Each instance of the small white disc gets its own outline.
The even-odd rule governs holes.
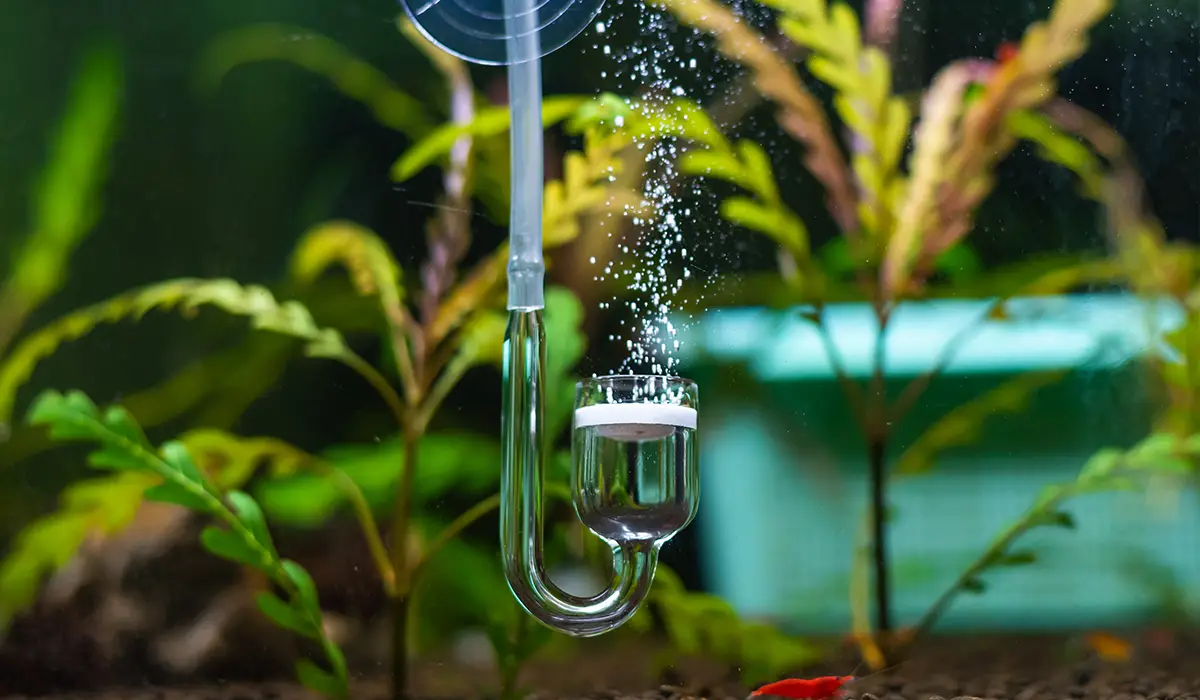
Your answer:
[[[611,439],[630,441],[658,439],[668,436],[678,427],[695,429],[697,422],[697,411],[692,407],[648,403],[598,404],[579,408],[574,413],[574,427],[596,427],[600,434]]]

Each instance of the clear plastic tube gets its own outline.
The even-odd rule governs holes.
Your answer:
[[[509,54],[515,58],[534,57],[528,60],[514,63],[508,67],[508,79],[511,128],[511,157],[510,254],[508,265],[508,309],[539,309],[543,307],[544,267],[542,244],[543,181],[543,145],[541,69],[540,65],[535,0],[505,0]]]

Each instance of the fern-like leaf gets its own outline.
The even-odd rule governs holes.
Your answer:
[[[56,572],[76,556],[87,539],[117,536],[129,526],[149,495],[152,500],[180,500],[188,498],[174,489],[170,492],[163,489],[163,480],[157,474],[139,471],[120,471],[113,474],[79,482],[64,489],[57,510],[34,521],[22,529],[9,553],[0,564],[0,637],[13,616],[32,605],[42,579]],[[179,440],[195,458],[201,471],[222,491],[242,488],[262,467],[277,478],[293,474],[310,463],[312,457],[283,441],[269,438],[241,438],[218,430],[198,429],[184,434]],[[120,453],[106,454],[110,463]]]
[[[100,325],[129,319],[138,320],[151,310],[177,308],[186,314],[194,313],[202,306],[212,306],[233,315],[249,318],[253,327],[305,341],[305,351],[308,356],[344,360],[351,355],[341,335],[334,330],[318,328],[307,308],[295,301],[279,303],[267,288],[253,285],[245,287],[231,280],[179,279],[139,288],[69,314],[31,334],[16,346],[0,367],[0,425],[10,420],[17,390],[26,382],[39,362],[65,343],[78,339]]]
[[[185,446],[178,442],[167,442],[156,450],[127,411],[117,406],[102,411],[82,392],[61,393],[47,390],[35,400],[29,414],[29,422],[48,427],[51,436],[59,440],[92,442],[97,445],[88,460],[94,467],[155,476],[162,482],[146,491],[146,496],[183,506],[213,518],[225,526],[208,526],[202,534],[201,542],[211,553],[259,569],[288,594],[286,603],[294,619],[303,621],[303,625],[288,625],[290,629],[306,631],[306,636],[319,642],[327,658],[330,669],[319,669],[309,660],[300,677],[309,687],[334,698],[348,698],[348,682],[345,660],[336,645],[325,636],[317,594],[311,578],[297,563],[279,558],[262,511],[252,497],[239,491],[221,492],[196,464]]]
[[[362,295],[378,295],[398,305],[402,291],[400,286],[401,270],[387,246],[374,232],[353,222],[337,220],[324,223],[310,229],[301,240],[292,256],[291,275],[301,283],[310,284],[323,274],[333,264],[340,263],[346,267],[356,290]]]
[[[756,88],[779,107],[777,119],[783,129],[806,147],[804,162],[806,169],[825,187],[829,212],[844,232],[853,234],[858,228],[856,213],[857,199],[844,158],[837,144],[820,104],[805,87],[793,67],[745,22],[738,19],[728,7],[712,0],[651,0],[652,4],[668,9],[682,24],[714,36],[721,54],[752,71]]]
[[[290,62],[326,78],[342,93],[368,107],[380,123],[412,137],[421,137],[434,127],[434,118],[426,108],[426,104],[398,87],[384,74],[337,42],[302,27],[272,23],[265,23],[238,28],[221,35],[206,48],[199,64],[198,82],[202,89],[212,92],[234,68],[256,62],[273,60]]]
[[[733,196],[726,198],[721,205],[721,215],[730,222],[761,234],[771,239],[791,256],[809,277],[817,273],[809,263],[810,252],[808,231],[802,220],[782,201],[770,161],[762,147],[753,141],[743,140],[734,145],[717,138],[709,137],[706,149],[690,151],[681,157],[678,167],[683,174],[722,180],[748,191],[754,197]]]
[[[180,435],[179,440],[196,459],[203,471],[223,490],[240,489],[258,473],[265,470],[271,477],[286,477],[297,473],[310,465],[313,459],[311,455],[285,441],[274,438],[258,437],[242,437],[224,431],[211,429],[196,429]]]
[[[960,592],[980,594],[987,590],[983,575],[994,568],[1027,565],[1036,562],[1036,555],[1028,550],[1014,550],[1015,543],[1031,530],[1050,527],[1064,529],[1075,529],[1075,519],[1062,508],[1070,499],[1089,494],[1144,490],[1155,477],[1194,478],[1196,472],[1195,461],[1200,452],[1200,439],[1195,436],[1182,437],[1162,433],[1152,434],[1130,449],[1124,451],[1112,448],[1102,449],[1085,463],[1075,481],[1046,487],[1022,515],[998,534],[984,552],[973,561],[923,615],[915,627],[916,633],[929,632]]]
[[[825,0],[772,0],[771,4],[783,12],[778,26],[790,38],[811,51],[806,61],[812,74],[836,90],[834,105],[840,117],[856,136],[852,164],[859,186],[858,216],[864,230],[878,239],[890,233],[894,213],[890,196],[900,157],[907,139],[911,115],[906,101],[892,94],[891,66],[881,49],[863,45],[857,16],[848,6],[838,1],[827,7]]]
[[[909,159],[909,178],[901,190],[896,223],[885,254],[881,278],[882,285],[893,296],[898,295],[907,283],[909,270],[921,248],[920,236],[937,228],[937,196],[947,176],[944,164],[954,144],[955,130],[963,110],[963,95],[977,73],[969,63],[955,63],[942,70],[935,79],[922,101],[920,120],[915,131],[913,151]]]
[[[933,258],[956,243],[971,229],[975,209],[991,191],[994,184],[993,170],[995,165],[1010,153],[1017,139],[1008,127],[1008,119],[1013,112],[1040,107],[1055,94],[1057,72],[1079,57],[1086,50],[1088,32],[1111,10],[1112,0],[1057,0],[1048,20],[1030,25],[1021,40],[1019,50],[1013,58],[997,66],[985,80],[980,94],[968,107],[962,119],[958,143],[945,163],[946,185],[939,198],[939,227],[927,236],[921,252],[923,259]]]
[[[115,46],[105,43],[90,48],[73,83],[68,107],[51,148],[51,157],[32,195],[31,230],[15,252],[9,277],[0,288],[0,352],[6,347],[26,315],[61,287],[70,254],[96,223],[101,211],[100,191],[107,173],[107,159],[117,130],[125,79],[120,53]]]
[[[392,179],[397,182],[407,181],[425,168],[447,155],[457,140],[464,135],[482,138],[497,136],[508,132],[511,116],[507,106],[480,109],[471,123],[464,125],[449,123],[433,131],[406,151],[392,166]],[[577,111],[589,98],[578,96],[555,96],[544,99],[542,110],[543,127],[548,127],[563,121]]]
[[[593,128],[585,131],[584,148],[582,152],[569,152],[565,157],[563,178],[546,183],[543,199],[543,247],[550,249],[567,244],[579,235],[579,218],[587,214],[611,211],[648,216],[640,194],[631,190],[611,187],[610,178],[620,170],[619,152],[630,144],[630,136],[622,132],[605,133]],[[428,329],[426,339],[432,346],[440,343],[466,320],[470,314],[497,301],[505,278],[509,249],[505,242],[490,256],[479,262],[472,270],[444,299],[433,322]]]
[[[1065,371],[1046,371],[1027,374],[1007,381],[974,399],[953,409],[927,429],[908,447],[897,461],[893,469],[893,476],[902,477],[923,474],[932,469],[936,458],[940,453],[957,446],[968,445],[977,440],[984,424],[990,419],[999,415],[1016,413],[1024,409],[1037,391],[1058,381],[1065,375]]]

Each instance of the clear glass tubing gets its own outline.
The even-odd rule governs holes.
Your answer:
[[[563,591],[547,576],[544,558],[544,400],[545,336],[541,309],[513,309],[510,314],[503,361],[505,389],[502,417],[501,549],[506,577],[513,594],[525,610],[551,628],[578,637],[596,636],[620,627],[633,616],[651,588],[660,548],[693,520],[699,504],[699,477],[696,442],[698,386],[683,378],[640,375],[619,375],[587,379],[576,386],[572,432],[572,493],[576,515],[593,533],[611,545],[613,556],[613,575],[606,590],[586,598]]]

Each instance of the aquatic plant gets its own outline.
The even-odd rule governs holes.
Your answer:
[[[1034,564],[1037,560],[1036,552],[1030,549],[1020,550],[1015,547],[1020,538],[1032,530],[1042,527],[1075,528],[1075,519],[1062,507],[1071,499],[1089,494],[1122,491],[1144,492],[1150,479],[1164,476],[1183,480],[1195,474],[1195,460],[1200,454],[1200,433],[1184,437],[1163,433],[1149,436],[1128,450],[1105,448],[1089,459],[1073,482],[1046,487],[1021,516],[996,536],[988,546],[927,609],[911,630],[906,630],[903,637],[906,641],[931,630],[959,593],[983,594],[986,590],[985,574],[994,569]]]
[[[752,687],[778,678],[821,659],[827,650],[811,642],[789,635],[769,623],[743,620],[727,601],[717,596],[687,590],[676,573],[660,564],[655,577],[655,586],[648,598],[648,608],[638,613],[629,624],[646,632],[651,628],[651,610],[661,618],[668,645],[654,656],[653,663],[660,675],[684,657],[695,656],[723,664],[745,685]]]
[[[1027,531],[1041,526],[1074,527],[1074,518],[1061,507],[1072,498],[1093,493],[1124,491],[1146,493],[1164,487],[1173,493],[1200,477],[1197,454],[1200,444],[1200,415],[1197,402],[1198,384],[1191,370],[1200,359],[1200,347],[1194,341],[1198,314],[1196,293],[1200,286],[1200,249],[1188,243],[1169,243],[1159,222],[1146,205],[1144,187],[1124,140],[1100,118],[1061,98],[1051,98],[1036,109],[1014,111],[1005,122],[1012,137],[1033,143],[1040,158],[1065,168],[1078,177],[1081,194],[1103,206],[1115,259],[1105,266],[1132,291],[1152,302],[1171,301],[1185,312],[1180,326],[1164,333],[1147,318],[1149,337],[1161,339],[1162,347],[1145,354],[1148,384],[1167,390],[1154,418],[1151,434],[1129,449],[1105,448],[1092,455],[1073,482],[1046,488],[1020,518],[996,536],[990,546],[944,591],[905,637],[930,631],[958,593],[982,593],[986,589],[981,575],[991,568],[1031,564],[1037,560],[1034,551],[1013,551],[1012,547]],[[946,437],[929,443],[950,444],[956,423],[952,420],[934,431]],[[958,421],[969,426],[982,419],[959,416]],[[1058,274],[1069,278],[1078,271],[1066,270]],[[983,400],[974,408],[976,413],[985,408]]]
[[[541,624],[521,607],[513,596],[505,589],[497,608],[490,617],[487,629],[488,637],[496,652],[496,660],[500,676],[499,700],[519,700],[527,695],[519,686],[519,675],[524,665],[541,649],[550,643],[555,634],[551,629]]]
[[[300,300],[278,301],[269,289],[224,280],[182,279],[140,288],[65,316],[23,338],[0,365],[0,423],[9,421],[18,393],[43,358],[102,324],[139,319],[152,310],[178,309],[190,318],[205,307],[250,319],[253,328],[284,340],[249,358],[228,353],[219,360],[237,363],[249,382],[231,393],[215,420],[167,445],[177,468],[170,474],[144,441],[133,441],[133,427],[185,414],[213,389],[204,384],[217,364],[195,364],[161,387],[130,397],[146,415],[127,407],[96,414],[82,394],[43,394],[31,416],[36,423],[59,423],[52,437],[80,437],[63,426],[87,420],[107,428],[90,427],[89,437],[112,442],[112,432],[137,443],[140,467],[72,486],[64,496],[59,511],[28,525],[0,568],[0,600],[10,616],[29,606],[43,578],[69,562],[87,536],[110,536],[126,528],[145,500],[163,500],[216,516],[239,533],[251,532],[257,544],[269,549],[266,516],[289,505],[278,497],[288,482],[261,491],[265,508],[241,489],[266,465],[274,478],[292,477],[292,495],[325,497],[301,503],[300,514],[316,524],[347,502],[358,519],[392,610],[393,694],[406,694],[412,603],[419,580],[439,551],[498,504],[493,493],[444,524],[435,536],[416,531],[417,486],[436,476],[447,489],[455,475],[421,468],[421,450],[436,451],[437,434],[428,432],[436,413],[459,380],[475,367],[498,363],[505,318],[499,310],[507,252],[504,245],[464,272],[459,272],[470,241],[471,212],[477,184],[502,172],[508,154],[483,145],[489,135],[500,142],[505,126],[488,126],[489,111],[474,112],[479,99],[462,63],[429,46],[403,22],[400,28],[421,48],[448,83],[451,123],[467,127],[453,135],[444,159],[421,140],[401,163],[435,164],[443,170],[443,200],[428,225],[429,256],[419,272],[417,294],[381,238],[354,222],[334,221],[313,227],[300,241],[291,262],[289,283],[302,292],[321,282],[333,265],[347,269],[352,295],[373,301],[372,319],[346,318],[333,309],[327,327]],[[371,449],[399,448],[392,469],[355,472],[271,438],[244,438],[221,430],[270,385],[271,372],[297,340],[308,357],[338,361],[375,389],[399,430],[398,440]],[[209,79],[256,55],[251,48],[273,45],[304,49],[289,57],[312,69],[334,66],[330,74],[348,94],[371,104],[386,124],[410,131],[418,139],[433,119],[425,107],[335,44],[320,38],[271,44],[280,27],[249,28],[215,44],[203,66]],[[580,216],[636,208],[641,198],[614,183],[615,155],[629,141],[586,120],[577,122],[584,148],[567,154],[563,178],[546,183],[545,244],[551,249],[578,237]],[[318,691],[338,698],[348,693],[341,653],[319,625],[297,624],[297,614],[310,619],[319,612],[316,597],[297,583],[277,559],[254,559],[291,597],[266,604],[262,612],[284,628],[318,641],[326,659],[323,669],[307,661],[296,666],[301,682]],[[551,288],[546,299],[556,323],[566,323],[551,354],[554,381],[567,382],[584,345],[576,326],[583,313],[569,293]],[[399,384],[351,349],[343,333],[366,330],[380,334]],[[180,472],[208,496],[200,502],[159,486]],[[213,552],[249,565],[250,556],[232,557],[231,541],[210,534],[203,542]],[[391,537],[380,532],[373,513],[378,509],[390,511]],[[476,486],[494,492],[494,462],[471,473],[489,475]],[[587,101],[575,98],[557,119],[582,110]],[[560,429],[571,405],[549,412]],[[432,130],[433,144],[445,138]],[[459,458],[460,471],[472,460]]]
[[[30,423],[49,426],[51,436],[59,440],[88,440],[99,444],[89,457],[89,465],[101,469],[156,476],[156,482],[140,494],[148,500],[178,505],[209,517],[225,526],[208,525],[200,536],[205,549],[217,556],[259,570],[283,593],[283,598],[270,591],[259,592],[256,599],[259,610],[279,626],[320,645],[327,664],[324,670],[308,659],[297,661],[296,674],[304,685],[332,698],[349,698],[346,661],[339,647],[327,637],[315,583],[304,568],[278,554],[261,508],[251,496],[239,490],[222,491],[197,465],[181,442],[167,442],[156,450],[127,411],[115,406],[102,413],[83,392],[58,393],[51,391],[42,394],[34,403],[29,415]]]
[[[100,194],[105,180],[110,152],[118,129],[124,94],[124,70],[120,48],[109,41],[96,42],[86,51],[71,85],[68,103],[51,143],[49,160],[31,192],[29,231],[24,235],[4,238],[16,241],[10,271],[0,281],[0,358],[31,314],[60,289],[67,274],[72,253],[94,227],[104,209]],[[127,515],[118,509],[103,509],[94,497],[96,484],[81,481],[62,495],[73,516],[44,523],[24,534],[33,559],[21,568],[0,566],[0,633],[4,630],[15,611],[32,603],[35,585],[26,579],[40,577],[43,568],[57,565],[62,553],[46,544],[65,537],[80,545],[88,528],[105,530],[121,526]],[[0,418],[0,444],[10,447],[17,433],[6,418]],[[141,489],[145,484],[136,477],[125,477],[111,487]]]
[[[5,241],[18,241],[11,255],[11,268],[0,282],[0,356],[5,351],[32,312],[61,288],[66,276],[71,254],[92,229],[102,213],[101,189],[105,182],[110,151],[118,129],[124,93],[124,70],[120,49],[108,40],[93,44],[85,53],[71,85],[68,102],[49,149],[49,159],[32,190],[28,230],[24,235],[8,234]],[[7,432],[8,424],[0,419],[0,434]]]
[[[1020,410],[1039,389],[1057,380],[1064,372],[1035,373],[1017,378],[948,413],[888,466],[893,431],[982,322],[1008,319],[1006,300],[1018,296],[1059,294],[1092,283],[1121,283],[1133,269],[1161,271],[1172,264],[1146,258],[1146,219],[1140,216],[1140,190],[1127,174],[1104,178],[1085,145],[1063,141],[1061,129],[1090,132],[1090,146],[1110,158],[1123,155],[1121,143],[1096,117],[1056,96],[1056,73],[1086,52],[1088,32],[1110,11],[1109,0],[1057,0],[1047,19],[1035,23],[996,60],[972,58],[955,61],[940,69],[918,103],[895,92],[887,44],[862,30],[857,15],[845,3],[822,0],[762,0],[776,11],[777,30],[801,50],[807,74],[833,90],[832,108],[845,132],[849,151],[844,154],[831,121],[789,57],[726,7],[710,0],[647,0],[676,16],[682,24],[712,36],[721,55],[746,69],[762,97],[773,104],[779,128],[804,147],[803,165],[824,189],[828,214],[840,234],[819,251],[813,251],[807,224],[783,198],[765,149],[749,139],[728,140],[714,127],[679,159],[682,172],[731,184],[743,191],[721,201],[721,216],[776,243],[786,293],[773,297],[774,302],[803,306],[802,316],[816,327],[866,444],[871,483],[870,506],[863,537],[870,543],[855,552],[850,585],[854,634],[872,667],[886,662],[878,641],[909,641],[913,629],[898,637],[893,627],[886,541],[888,480],[929,470],[940,451],[971,441],[989,417]],[[979,322],[949,341],[930,370],[911,380],[895,398],[887,394],[884,343],[892,313],[900,301],[949,290],[937,287],[936,274],[953,268],[963,256],[976,211],[993,190],[996,166],[1024,139],[1036,142],[1047,160],[1082,172],[1084,194],[1105,203],[1117,229],[1137,238],[1118,259],[1046,258],[991,272],[987,295],[996,297]],[[878,327],[873,368],[864,386],[848,375],[825,324],[826,304],[854,297],[869,301]],[[1006,556],[1007,534],[960,580],[954,591],[972,588],[982,567],[1023,562],[1026,556]],[[943,608],[940,600],[918,628],[924,632]],[[1072,489],[1095,488],[1110,482],[1092,479]],[[1039,518],[1036,511],[1015,530],[1018,534]],[[876,617],[873,627],[867,613],[872,590]],[[1066,488],[1051,504],[1076,491]],[[1060,123],[1048,123],[1037,115],[1056,117]]]

